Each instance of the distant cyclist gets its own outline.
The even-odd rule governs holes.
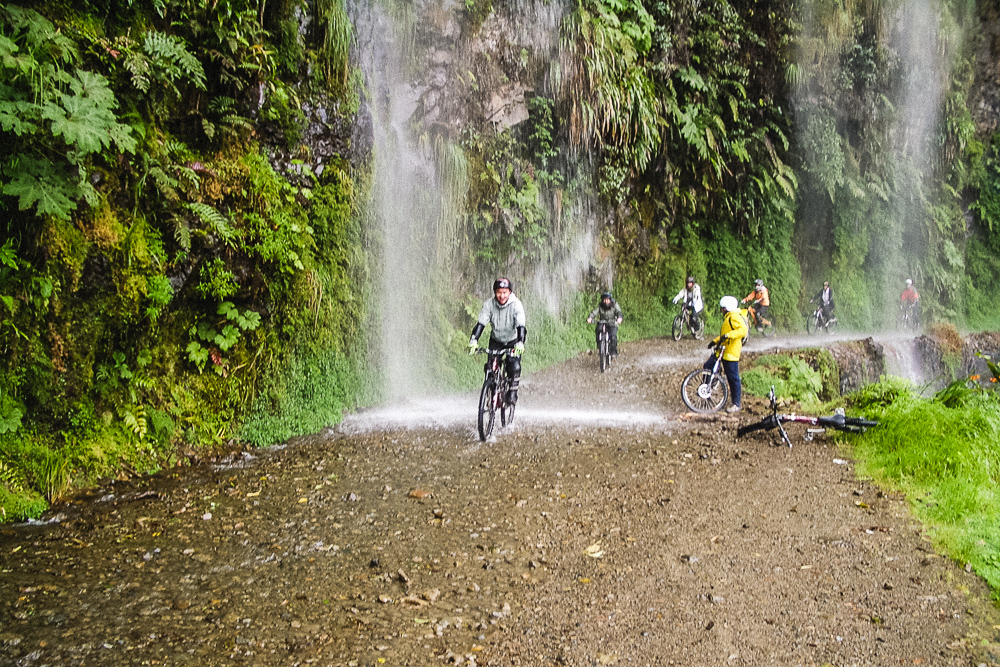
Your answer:
[[[623,320],[623,311],[613,298],[611,292],[603,292],[598,306],[588,315],[587,323],[593,323],[596,317],[598,324],[594,332],[599,346],[600,340],[600,323],[608,324],[610,342],[609,350],[611,357],[616,358],[618,354],[617,347],[617,332],[618,326]]]
[[[914,287],[912,279],[906,279],[904,291],[901,293],[900,300],[901,311],[912,310],[915,325],[919,325],[920,307],[920,295]]]
[[[751,303],[754,307],[757,319],[756,326],[757,330],[763,330],[763,326],[762,322],[766,320],[770,304],[769,296],[769,292],[761,278],[755,279],[755,286],[752,292],[742,299],[741,303]]]
[[[689,309],[690,313],[690,325],[693,331],[697,329],[699,320],[699,316],[703,310],[703,303],[700,285],[696,283],[694,277],[689,276],[683,289],[673,298],[672,303],[676,304],[682,301],[685,308]]]
[[[468,346],[470,355],[476,352],[479,338],[488,323],[491,327],[489,349],[494,350],[509,349],[505,367],[507,375],[511,382],[506,402],[516,404],[521,370],[520,357],[524,352],[526,336],[526,317],[524,307],[520,301],[512,292],[512,284],[509,279],[499,278],[493,284],[494,296],[484,303],[473,331]]]
[[[722,364],[728,381],[732,403],[726,412],[733,413],[741,411],[741,401],[742,389],[739,365],[743,343],[749,332],[746,320],[740,309],[735,297],[731,296],[723,296],[720,301],[720,309],[723,315],[723,321],[720,334],[709,343],[709,348],[713,348],[722,343]],[[716,351],[705,364],[704,368],[711,371],[715,363]]]
[[[827,323],[831,322],[834,318],[833,312],[834,308],[834,301],[832,289],[828,281],[824,281],[822,289],[810,301],[810,303],[817,303],[821,307],[824,318]]]

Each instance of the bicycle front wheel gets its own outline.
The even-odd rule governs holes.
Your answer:
[[[815,334],[819,326],[819,317],[815,312],[810,314],[806,318],[806,326],[807,332],[811,335]]]
[[[684,321],[682,315],[678,314],[673,320],[672,329],[672,336],[675,341],[679,341],[683,334],[684,325]]]
[[[729,390],[727,380],[721,375],[714,375],[711,371],[704,369],[698,369],[688,374],[682,382],[681,393],[684,404],[691,410],[698,413],[714,413],[721,409],[729,399]]]
[[[698,317],[697,324],[692,327],[692,331],[693,335],[696,340],[700,340],[703,338],[705,325],[704,319]]]
[[[600,369],[603,374],[606,371],[609,364],[609,342],[606,334],[600,339],[599,350]]]
[[[491,382],[486,382],[482,387],[479,404],[478,419],[478,429],[481,441],[486,441],[492,433],[495,419],[495,399],[496,386]]]

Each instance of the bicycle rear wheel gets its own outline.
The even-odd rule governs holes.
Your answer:
[[[713,413],[721,409],[729,399],[729,392],[728,383],[722,375],[714,375],[711,371],[704,369],[698,369],[689,373],[682,381],[681,394],[684,404],[691,410],[698,413]]]
[[[775,335],[775,327],[773,322],[769,320],[765,320],[763,324],[763,336],[769,338]]]
[[[493,383],[488,381],[482,387],[479,404],[478,419],[478,429],[481,441],[486,441],[492,433],[495,420],[495,397],[496,387]]]
[[[826,322],[825,329],[826,333],[830,333],[831,334],[835,332],[838,326],[838,322],[836,318],[832,318]]]
[[[683,315],[679,314],[673,319],[672,330],[672,336],[675,341],[679,341],[683,335],[684,323]]]

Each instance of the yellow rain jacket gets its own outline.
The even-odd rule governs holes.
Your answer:
[[[724,361],[739,361],[744,340],[750,333],[745,311],[738,310],[727,312],[724,317],[720,335],[713,340],[717,343],[725,339],[722,357]]]

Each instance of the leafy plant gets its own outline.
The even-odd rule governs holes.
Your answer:
[[[114,113],[118,103],[104,76],[75,66],[79,59],[75,44],[34,10],[11,5],[0,9],[0,129],[0,137],[6,147],[5,156],[0,161],[0,193],[16,199],[19,210],[66,219],[83,199],[92,207],[97,203],[97,192],[88,175],[93,159],[109,149],[132,153],[136,144],[129,127],[118,121]]]

